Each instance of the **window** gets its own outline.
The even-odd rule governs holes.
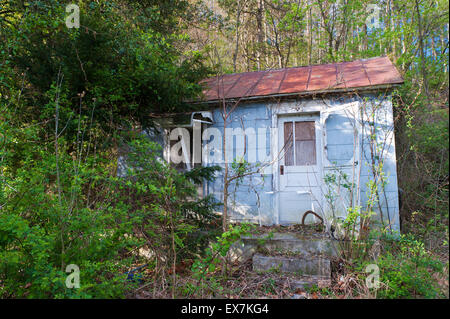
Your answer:
[[[285,166],[297,166],[316,165],[316,146],[315,121],[300,121],[298,122],[284,122],[284,141],[286,150],[285,153]]]
[[[355,145],[355,121],[344,114],[330,114],[325,121],[326,135],[326,155],[329,162],[334,165],[346,165],[351,161],[355,154],[354,143]]]

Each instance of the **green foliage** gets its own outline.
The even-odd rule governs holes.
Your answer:
[[[215,272],[218,266],[221,262],[228,254],[232,245],[236,242],[241,239],[242,236],[249,235],[254,226],[254,225],[247,223],[242,223],[238,225],[230,225],[228,230],[222,233],[221,236],[216,237],[217,240],[210,245],[205,251],[203,256],[195,261],[192,267],[192,277],[197,280],[197,286],[188,285],[186,292],[190,295],[196,293],[199,289],[203,290],[205,289],[217,292],[220,287],[217,282],[216,278],[210,276],[210,274]]]
[[[380,268],[380,287],[376,293],[378,298],[444,298],[443,287],[438,280],[444,279],[448,280],[448,273],[445,274],[445,265],[424,248],[424,243],[416,239],[411,235],[406,235],[394,236],[386,234],[380,237],[382,244],[382,250],[376,261],[366,261],[362,263],[359,269],[363,270],[367,264],[374,263]]]
[[[175,16],[187,4],[183,0],[156,2],[118,1],[80,2],[80,29],[70,29],[65,26],[66,15],[63,4],[55,0],[44,2],[40,1],[30,1],[24,7],[11,3],[6,8],[16,13],[17,21],[12,27],[4,29],[3,38],[5,42],[2,46],[8,62],[22,72],[31,86],[42,93],[47,91],[57,76],[59,69],[64,76],[63,86],[70,102],[67,106],[75,112],[80,108],[78,94],[84,94],[84,102],[81,108],[83,115],[89,116],[92,110],[94,120],[99,122],[104,126],[133,125],[131,118],[146,126],[151,125],[149,114],[185,111],[188,106],[185,101],[199,95],[201,88],[197,82],[206,76],[207,70],[203,67],[201,54],[197,51],[183,51],[179,49],[188,43],[188,38],[177,31],[173,21],[180,18]],[[45,96],[36,94],[32,98],[40,103],[45,103]],[[75,133],[76,129],[73,122],[67,126],[67,133]],[[168,29],[163,27],[168,25],[170,20],[173,26]],[[34,112],[34,116],[41,112]]]
[[[206,238],[196,235],[218,222],[213,210],[216,204],[210,197],[199,199],[196,189],[200,181],[211,179],[217,168],[197,169],[184,175],[160,159],[160,147],[140,132],[153,125],[150,114],[187,111],[186,100],[197,96],[201,89],[197,81],[206,75],[199,52],[179,49],[188,44],[188,38],[178,30],[180,17],[187,7],[187,1],[79,1],[81,29],[68,29],[65,25],[65,6],[58,1],[46,1],[7,1],[0,13],[0,287],[0,297],[7,298],[102,298],[124,297],[131,284],[126,278],[129,270],[145,262],[150,268],[158,266],[160,272],[155,282],[166,280],[169,267],[200,252],[205,244]],[[67,288],[65,284],[68,264],[76,264],[80,270],[80,288]],[[126,175],[118,177],[118,162],[120,154],[127,167]],[[141,250],[149,252],[144,259]]]
[[[3,297],[30,297],[34,298],[59,297],[105,298],[122,297],[127,288],[124,272],[137,258],[133,251],[140,248],[150,249],[169,264],[174,257],[172,249],[186,257],[198,252],[201,247],[196,238],[188,237],[191,233],[214,218],[212,212],[213,204],[209,197],[195,201],[196,189],[190,179],[158,159],[158,146],[141,135],[125,138],[131,150],[127,162],[130,166],[127,177],[119,178],[109,172],[110,160],[102,156],[86,157],[73,167],[73,158],[66,152],[63,138],[59,139],[60,152],[58,156],[47,156],[41,145],[30,145],[26,148],[30,153],[12,175],[4,175],[2,191],[2,211],[0,215],[0,292]],[[81,289],[67,289],[64,284],[67,274],[64,267],[68,264],[76,264],[80,267]],[[59,184],[56,179],[55,173],[59,175]],[[55,167],[58,159],[59,170]],[[188,244],[190,249],[183,252]],[[176,247],[171,247],[173,239]]]
[[[326,186],[326,192],[324,196],[331,211],[333,218],[341,215],[345,212],[338,210],[342,209],[342,205],[338,204],[345,202],[345,198],[342,198],[341,193],[353,194],[356,185],[351,182],[348,175],[337,167],[333,167],[330,171],[326,173],[323,179]]]

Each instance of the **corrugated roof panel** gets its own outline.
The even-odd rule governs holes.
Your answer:
[[[371,59],[364,61],[364,65],[368,74],[370,81],[373,85],[387,84],[394,83],[402,83],[403,79],[395,67],[391,63],[388,57],[384,57],[376,59]]]
[[[284,79],[279,89],[278,93],[283,94],[296,92],[300,92],[306,90],[308,80],[310,71],[310,67],[301,67],[297,68],[291,68],[286,70],[286,74]]]
[[[344,82],[338,87],[343,88],[352,88],[370,86],[371,84],[363,67],[361,61],[356,61],[352,62],[342,63],[338,68],[340,74],[338,74],[338,80]]]
[[[266,71],[266,75],[261,79],[252,92],[252,96],[261,96],[273,94],[278,91],[280,84],[284,77],[286,70],[282,69],[280,70],[276,70]]]
[[[238,82],[231,89],[227,94],[227,98],[238,98],[242,97],[255,96],[253,92],[255,88],[258,84],[261,79],[267,72],[262,71],[257,72],[242,73],[240,78]]]
[[[308,91],[325,90],[335,88],[336,84],[336,66],[333,64],[329,65],[320,65],[312,67],[310,79],[308,85],[306,89]]]
[[[267,96],[281,94],[312,93],[315,91],[324,91],[336,89],[350,89],[373,86],[391,84],[398,84],[403,83],[403,79],[395,67],[387,57],[378,57],[378,58],[331,64],[263,71],[224,75],[217,82],[217,78],[211,78],[201,82],[207,87],[204,91],[206,101],[212,101],[223,97],[225,91],[225,98],[237,98],[246,97]]]
[[[217,90],[214,84],[214,83],[216,80],[216,78],[209,78],[204,80],[203,80],[199,83],[205,88],[203,91],[205,101],[206,100],[213,100],[215,96],[216,97],[217,97],[217,93],[216,92],[214,97],[214,91],[217,92]]]
[[[211,89],[206,92],[205,95],[207,99],[216,99],[224,97],[224,91],[227,98],[228,96],[228,92],[236,83],[240,79],[240,74],[228,74],[222,76],[218,78],[217,77],[209,79],[208,80],[207,84],[211,85]]]

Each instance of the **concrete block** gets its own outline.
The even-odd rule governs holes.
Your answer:
[[[301,275],[316,275],[324,277],[331,277],[331,264],[329,259],[322,257],[307,258],[295,257],[273,256],[267,256],[259,254],[255,254],[253,257],[253,271],[264,271],[277,270],[282,272],[295,273]]]

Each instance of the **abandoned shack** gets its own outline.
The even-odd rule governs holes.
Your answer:
[[[404,81],[387,56],[348,62],[233,74],[206,79],[203,100],[195,102],[204,105],[204,112],[193,113],[183,125],[166,125],[164,157],[188,170],[195,165],[229,165],[232,177],[235,168],[245,167],[245,175],[230,181],[228,204],[231,221],[250,221],[261,225],[288,224],[301,223],[304,212],[313,211],[328,222],[345,217],[351,209],[372,210],[384,225],[394,230],[399,230],[399,202],[396,165],[392,91]],[[203,185],[203,194],[213,194],[219,201],[223,201],[223,170],[214,182]],[[314,222],[316,216],[309,214],[305,222]]]

